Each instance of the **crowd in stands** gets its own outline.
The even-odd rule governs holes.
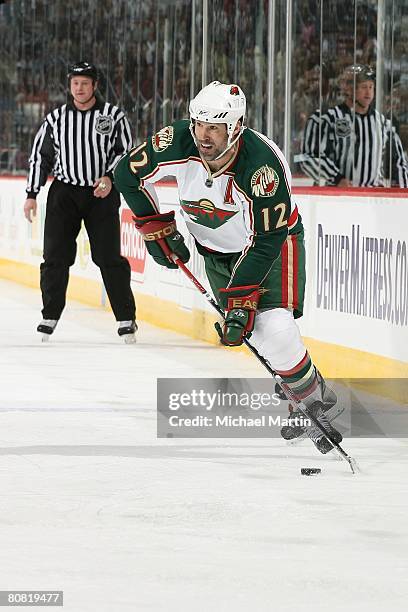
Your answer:
[[[344,10],[344,5],[336,0],[323,4],[323,14],[321,14],[322,3],[315,0],[306,0],[297,3],[295,40],[300,44],[295,45],[292,66],[293,72],[292,113],[292,136],[294,157],[300,149],[307,119],[318,109],[323,112],[342,101],[343,95],[340,84],[341,76],[347,67],[354,64],[369,65],[375,70],[377,61],[377,1],[367,0],[357,4],[357,16],[353,11]],[[399,20],[397,10],[394,19],[394,50],[386,48],[384,56],[384,69],[382,111],[393,123],[400,135],[405,151],[408,152],[408,36],[407,32],[408,16],[403,12]]]
[[[124,108],[133,127],[135,139],[148,136],[167,123],[187,116],[192,80],[195,93],[201,87],[203,3],[195,0],[195,12],[192,0],[71,0],[68,4],[60,0],[14,0],[0,5],[0,172],[25,171],[33,136],[44,113],[65,101],[67,66],[74,61],[87,60],[94,62],[101,71],[100,89],[106,99]],[[338,77],[344,67],[357,62],[376,66],[377,1],[373,0],[358,3],[356,20],[353,10],[345,11],[343,3],[333,0],[323,4],[317,0],[295,0],[293,5],[292,116],[292,157],[300,150],[303,131],[308,117],[318,108],[338,103],[339,94]],[[208,29],[208,80],[237,81],[247,94],[249,113],[248,124],[258,130],[266,132],[267,82],[268,0],[255,3],[244,0],[211,0],[209,4]],[[392,65],[384,64],[388,79],[382,111],[390,115],[401,136],[404,147],[408,149],[408,56],[403,38],[404,22],[397,24]],[[285,7],[277,3],[275,16],[274,139],[282,147],[285,82]],[[192,19],[195,14],[194,76],[191,61]]]
[[[84,59],[94,62],[100,70],[100,90],[105,98],[125,109],[135,131],[135,139],[144,133],[146,137],[165,123],[186,116],[190,93],[191,3],[185,0],[170,3],[105,0],[73,0],[68,4],[58,0],[50,3],[45,0],[28,1],[18,0],[0,7],[0,130],[2,151],[16,151],[13,162],[9,164],[4,154],[0,171],[25,170],[33,135],[45,113],[66,101],[67,68],[73,62]]]

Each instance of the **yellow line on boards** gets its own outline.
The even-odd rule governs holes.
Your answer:
[[[323,375],[329,378],[362,379],[378,379],[376,393],[401,401],[405,400],[394,389],[391,379],[408,378],[408,363],[353,349],[320,341],[312,338],[304,338],[305,343],[314,361]],[[220,342],[212,324],[218,319],[212,313],[197,309],[190,310],[182,308],[173,302],[141,293],[135,292],[137,303],[137,318],[155,326],[171,330],[217,346]],[[68,289],[68,298],[96,307],[110,307],[102,304],[103,287],[101,281],[79,277],[71,274]],[[33,265],[0,258],[0,277],[39,289],[39,268]],[[239,349],[224,349],[249,354],[248,348],[244,347]],[[364,383],[359,381],[359,388],[364,388]],[[374,389],[371,381],[369,389]]]

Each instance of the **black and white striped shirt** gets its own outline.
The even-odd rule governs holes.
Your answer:
[[[110,103],[98,100],[90,110],[82,111],[70,104],[65,104],[48,113],[35,137],[31,154],[27,190],[28,197],[35,197],[51,173],[60,181],[79,186],[93,186],[96,179],[106,175],[110,176],[118,160],[131,149],[132,141],[130,125],[123,111]]]
[[[391,179],[391,183],[400,187],[408,188],[408,165],[401,141],[389,119],[372,109],[364,115],[352,111],[345,103],[330,109],[320,117],[318,110],[308,119],[305,128],[301,154],[298,158],[305,173],[314,179],[316,184],[322,184],[322,180],[329,185],[337,185],[342,178],[347,178],[356,186],[374,187],[387,185],[386,179]],[[389,176],[390,139],[391,137],[392,177]]]

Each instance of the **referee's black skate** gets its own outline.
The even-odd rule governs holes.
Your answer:
[[[50,335],[52,335],[55,329],[58,322],[58,320],[50,319],[43,319],[39,325],[37,327],[37,331],[42,334],[42,342],[48,342]]]
[[[118,331],[119,336],[123,338],[126,344],[131,344],[136,342],[136,333],[138,329],[136,322],[133,320],[126,321],[120,321]]]

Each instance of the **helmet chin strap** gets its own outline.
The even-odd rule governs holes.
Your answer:
[[[234,145],[238,140],[243,132],[245,128],[245,126],[241,126],[241,128],[237,135],[230,143],[223,152],[216,157],[213,161],[216,161],[223,157]],[[213,183],[213,179],[209,166],[208,167],[208,171],[207,169],[208,176],[204,184],[208,187],[212,187]]]
[[[224,156],[239,139],[243,132],[246,128],[246,126],[241,125],[241,127],[235,138],[229,143],[222,153],[221,153],[212,161],[217,161]],[[208,176],[205,182],[206,187],[212,187],[213,183],[213,178],[210,169],[207,163],[207,172]],[[194,124],[190,121],[190,132],[193,138],[195,144],[198,149],[198,143],[195,135],[194,128]]]
[[[224,156],[226,152],[228,152],[231,147],[237,142],[244,130],[246,126],[241,126],[241,127],[237,135],[228,145],[225,150],[214,159],[215,162]]]

